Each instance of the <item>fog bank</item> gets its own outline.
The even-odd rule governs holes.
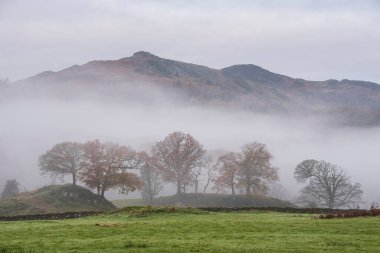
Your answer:
[[[41,176],[38,167],[38,156],[57,143],[65,141],[85,141],[95,139],[129,145],[138,150],[149,150],[152,144],[162,139],[172,131],[181,131],[190,133],[202,143],[207,150],[225,150],[238,151],[242,145],[254,141],[266,143],[274,158],[272,164],[279,168],[280,182],[285,188],[290,197],[298,195],[298,190],[303,186],[297,184],[293,178],[293,172],[296,165],[304,159],[323,159],[346,168],[352,177],[352,181],[361,183],[364,192],[363,199],[368,202],[379,201],[378,188],[380,157],[378,153],[380,149],[380,127],[372,128],[344,128],[333,127],[321,119],[313,118],[306,119],[261,115],[246,112],[217,110],[195,107],[173,106],[165,103],[148,105],[124,103],[78,102],[65,102],[54,100],[25,99],[21,101],[3,103],[0,107],[1,122],[0,131],[0,188],[6,180],[16,178],[20,183],[22,188],[31,189],[52,183],[50,179]]]

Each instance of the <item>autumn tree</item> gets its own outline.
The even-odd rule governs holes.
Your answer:
[[[19,193],[19,184],[15,179],[13,180],[7,180],[4,188],[1,195],[1,198],[4,198],[12,196]]]
[[[127,193],[141,188],[142,183],[135,173],[128,172],[128,170],[134,169],[138,169],[142,162],[142,160],[139,153],[135,151],[131,148],[112,143],[103,144],[98,140],[94,141],[90,141],[84,144],[84,155],[83,170],[81,176],[82,181],[91,188],[96,188],[98,195],[104,196],[106,191],[112,189],[117,189],[122,193],[128,194]]]
[[[198,166],[205,152],[201,144],[193,137],[189,134],[185,134],[181,132],[173,132],[167,136],[164,140],[157,143],[152,147],[152,154],[156,162],[156,165],[162,173],[163,179],[167,181],[176,183],[177,187],[177,194],[181,194],[183,186],[188,184],[191,179],[191,171]]]
[[[358,183],[352,184],[350,178],[344,169],[338,166],[325,161],[320,161],[309,159],[311,160],[305,160],[296,166],[294,174],[295,178],[299,183],[304,183],[308,182],[307,186],[301,190],[301,200],[309,204],[315,204],[322,207],[335,208],[347,207],[359,201],[362,194],[361,185]]]
[[[213,181],[214,183],[214,188],[218,191],[222,190],[225,188],[230,188],[233,196],[234,194],[235,196],[235,189],[238,182],[237,181],[237,173],[240,167],[241,157],[241,155],[237,153],[232,152],[226,153],[228,154],[223,155],[218,158],[214,168],[217,171],[218,175]]]
[[[157,167],[156,168],[155,163],[152,157],[145,153],[140,154],[142,155],[143,163],[140,170],[141,172],[141,179],[143,183],[142,190],[142,195],[143,199],[149,200],[150,204],[153,204],[153,198],[159,194],[163,187],[162,184],[161,174]]]
[[[255,142],[242,146],[242,152],[238,153],[231,152],[219,157],[215,166],[215,168],[219,175],[214,180],[215,188],[218,190],[225,188],[231,188],[232,194],[235,195],[235,191],[237,188],[244,192],[248,195],[252,194],[258,194],[265,195],[267,192],[269,183],[278,180],[277,170],[270,163],[272,156],[268,151],[265,144]]]
[[[268,183],[278,180],[278,176],[276,168],[273,167],[270,162],[272,156],[267,149],[266,145],[261,143],[254,142],[246,145],[242,148],[241,156],[241,160],[239,163],[239,168],[237,172],[238,178],[238,187],[244,190],[247,195],[250,195],[251,193],[265,195],[268,189]]]
[[[39,166],[43,174],[48,175],[54,178],[58,177],[62,177],[66,175],[71,175],[72,179],[73,185],[76,185],[77,179],[78,174],[81,169],[82,164],[83,160],[83,148],[82,144],[75,142],[65,142],[54,145],[55,146],[39,157]]]
[[[101,194],[103,178],[105,174],[105,169],[107,164],[106,159],[106,145],[102,143],[98,140],[89,141],[84,144],[84,153],[83,170],[81,174],[81,180],[87,185],[91,188],[96,188],[98,196]]]

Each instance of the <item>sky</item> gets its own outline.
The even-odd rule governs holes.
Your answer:
[[[204,65],[214,68],[221,68],[236,64],[255,64],[275,72],[309,80],[344,79],[365,80],[380,83],[380,28],[380,1],[372,0],[302,0],[288,1],[278,0],[236,1],[195,0],[191,1],[177,0],[156,1],[128,0],[0,0],[0,78],[8,77],[12,82],[48,70],[57,71],[76,64],[83,64],[92,60],[118,59],[132,55],[135,51],[148,51],[161,57]]]

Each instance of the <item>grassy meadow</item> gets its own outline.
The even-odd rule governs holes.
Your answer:
[[[83,218],[66,220],[22,221],[0,222],[0,252],[149,252],[260,252],[380,252],[380,217],[366,217],[347,219],[318,219],[316,215],[258,211],[236,212],[207,212],[194,209],[154,208],[139,207],[111,213]]]

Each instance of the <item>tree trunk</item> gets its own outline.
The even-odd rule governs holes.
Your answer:
[[[180,194],[182,192],[181,187],[181,182],[179,181],[177,181],[177,194]]]
[[[108,181],[106,177],[103,182],[102,180],[101,189],[101,195],[103,198],[105,193],[107,182]]]
[[[334,209],[335,208],[335,204],[334,201],[335,203],[334,199],[333,199],[330,197],[328,205],[330,209]]]
[[[204,187],[203,193],[206,193],[206,191],[208,187],[210,180],[210,178],[208,178],[206,185]]]
[[[76,176],[74,172],[72,175],[73,183],[73,185],[76,185]]]
[[[150,205],[153,205],[153,195],[150,194]]]
[[[248,185],[246,187],[246,195],[250,195],[251,193],[251,187],[252,186]]]
[[[230,178],[230,184],[232,192],[232,195],[235,196],[234,180],[233,178],[232,178]]]

